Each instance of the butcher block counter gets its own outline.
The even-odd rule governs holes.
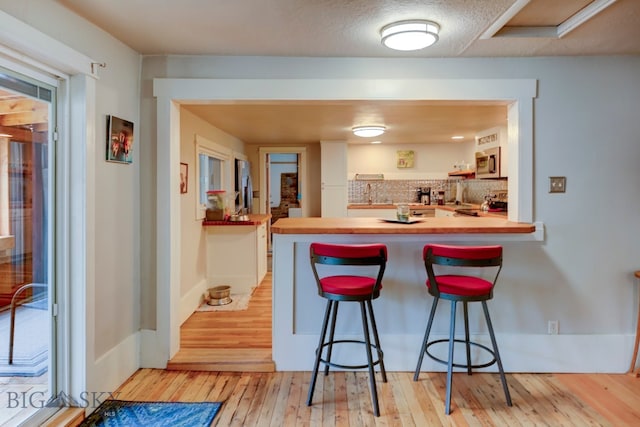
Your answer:
[[[279,219],[272,227],[272,232],[280,234],[411,234],[453,234],[468,233],[472,234],[493,233],[532,233],[536,230],[535,224],[510,222],[503,218],[491,217],[465,217],[429,218],[417,219],[411,224],[391,222],[376,218],[320,218],[316,217],[302,218],[287,218]]]
[[[431,300],[425,286],[426,274],[422,257],[422,247],[428,243],[444,243],[473,245],[500,244],[505,247],[505,257],[509,263],[510,246],[537,245],[545,238],[542,224],[518,223],[495,217],[467,217],[423,218],[412,224],[387,222],[379,218],[281,218],[272,225],[273,260],[273,356],[277,371],[311,370],[326,302],[318,294],[309,259],[309,247],[312,242],[347,243],[351,244],[382,243],[388,247],[388,259],[381,296],[373,302],[387,371],[411,371],[415,369]],[[343,339],[358,339],[362,333],[357,304],[340,304],[341,318],[347,322],[336,326],[336,333]],[[360,347],[341,349],[341,360],[348,364],[362,364],[363,351]],[[434,334],[446,337],[448,324],[448,310],[437,310],[434,326]],[[516,346],[505,346],[503,359],[518,358],[521,345],[516,338]],[[441,371],[443,366],[425,358],[423,369]],[[486,331],[480,331],[476,339],[490,345]],[[501,276],[508,277],[509,264],[504,266]],[[507,282],[499,286],[510,286]]]

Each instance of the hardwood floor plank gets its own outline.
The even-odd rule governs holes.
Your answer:
[[[283,374],[282,372],[278,372],[270,375],[270,380],[268,386],[268,390],[264,404],[260,413],[259,421],[265,425],[270,425],[274,410],[280,386],[282,380]]]
[[[284,410],[284,416],[283,425],[296,425],[298,406],[300,399],[301,389],[301,385],[300,383],[301,379],[299,373],[292,373],[291,379],[289,385],[289,391],[286,399],[285,400],[286,402]]]
[[[431,404],[424,388],[416,381],[406,375],[402,375],[394,373],[392,377],[394,382],[399,382],[401,386],[402,395],[408,406],[411,410],[409,414],[415,425],[438,425],[440,421],[435,414],[435,408]]]
[[[291,389],[291,385],[293,376],[293,372],[284,372],[281,377],[281,381],[279,387],[278,393],[276,399],[276,403],[271,420],[270,425],[275,426],[285,426],[284,422],[287,406],[288,396]]]
[[[297,372],[296,375],[300,384],[300,389],[299,398],[297,404],[297,409],[295,425],[312,425],[312,415],[311,417],[312,408],[306,405],[307,394],[309,387],[310,379],[309,375],[305,372]],[[316,426],[321,424],[321,417],[320,421],[315,423]]]
[[[339,376],[331,375],[325,376],[321,372],[318,375],[318,382],[323,384],[323,394],[314,394],[313,406],[320,409],[322,412],[323,426],[347,425],[348,421],[348,409],[346,405],[346,384],[344,380],[344,376]]]
[[[348,414],[349,425],[364,425],[364,421],[362,417],[361,398],[360,390],[358,389],[357,376],[357,372],[346,372],[345,375],[347,396]],[[334,372],[333,375],[338,374]]]
[[[311,408],[305,407],[310,372],[238,373],[185,372],[150,369],[140,369],[118,389],[118,397],[127,400],[147,400],[222,401],[223,405],[213,424],[219,426],[235,425],[250,426],[374,426],[515,426],[636,426],[640,417],[640,380],[625,375],[591,374],[507,374],[514,406],[506,406],[500,382],[495,374],[476,373],[470,377],[463,373],[454,375],[453,402],[451,416],[444,415],[444,374],[424,372],[415,383],[410,372],[388,372],[388,384],[378,382],[381,415],[378,419],[372,415],[367,372],[331,372],[326,378],[322,373],[318,378],[317,395]]]
[[[334,371],[333,382],[334,380],[335,417],[337,426],[349,426],[349,420],[350,416],[349,409],[348,391],[347,380],[348,377],[345,372],[344,374],[337,374]]]
[[[624,401],[626,399],[599,384],[599,377],[571,374],[557,375],[557,377],[560,383],[567,387],[588,405],[592,407],[613,425],[636,425],[640,424],[639,420],[640,414],[637,409],[640,405],[640,400],[633,407],[629,407]]]
[[[244,395],[248,390],[248,386],[252,379],[250,374],[243,374],[238,376],[237,380],[234,384],[233,389],[229,390],[230,392],[228,396],[224,401],[229,408],[234,408],[233,412],[230,410],[221,415],[219,423],[220,425],[229,426],[240,426],[244,425],[244,419],[246,416],[247,408],[241,405],[242,399]]]

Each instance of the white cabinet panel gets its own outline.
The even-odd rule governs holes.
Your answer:
[[[342,141],[336,142],[331,142],[321,141],[321,181],[324,186],[347,186],[347,143]]]
[[[346,186],[331,186],[323,185],[321,191],[321,217],[347,217],[348,192]]]

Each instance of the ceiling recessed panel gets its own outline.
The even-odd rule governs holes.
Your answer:
[[[532,27],[557,26],[559,25],[593,2],[593,0],[532,0],[517,14],[512,19],[508,21],[506,26],[525,26]]]

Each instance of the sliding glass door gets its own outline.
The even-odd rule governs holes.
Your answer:
[[[53,345],[55,336],[53,265],[53,204],[55,97],[55,87],[0,67],[0,353],[0,376],[6,396],[0,404],[0,426],[7,422],[15,424],[23,421],[44,407],[55,391],[52,386],[55,378]]]

